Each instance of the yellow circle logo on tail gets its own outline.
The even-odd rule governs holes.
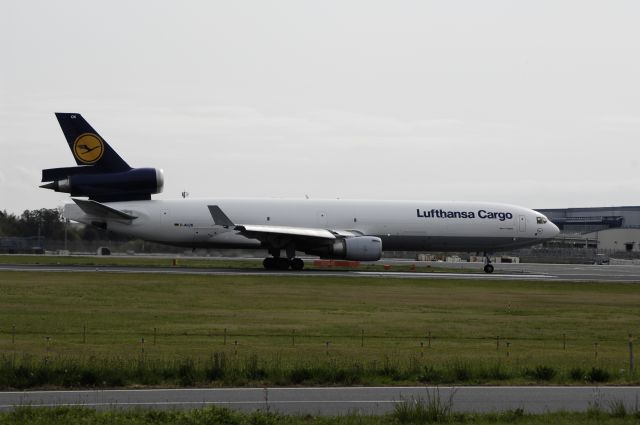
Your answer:
[[[84,133],[77,138],[74,143],[73,150],[74,156],[81,162],[85,164],[93,164],[100,160],[104,152],[104,144],[102,140],[98,135],[91,133]]]

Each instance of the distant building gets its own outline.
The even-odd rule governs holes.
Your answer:
[[[541,213],[545,215],[560,228],[562,234],[545,244],[548,246],[556,246],[580,248],[595,248],[608,251],[640,252],[640,206],[624,206],[619,207],[570,208],[562,209],[536,209]]]

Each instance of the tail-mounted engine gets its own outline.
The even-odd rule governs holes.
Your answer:
[[[50,189],[55,191],[68,193],[73,196],[86,196],[98,202],[108,202],[138,200],[146,200],[151,199],[151,194],[162,193],[164,181],[162,170],[153,168],[134,168],[119,172],[102,172],[94,167],[89,166],[85,167],[77,167],[59,168],[43,170],[42,177],[42,182],[50,182],[39,187]]]

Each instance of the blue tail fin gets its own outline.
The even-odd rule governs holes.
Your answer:
[[[74,157],[78,165],[90,165],[108,171],[125,171],[131,168],[108,144],[89,124],[79,113],[55,113],[57,118]]]
[[[152,194],[161,193],[163,186],[162,170],[153,168],[131,168],[78,113],[56,113],[57,118],[78,166],[47,169],[42,170],[42,182],[49,182],[39,187],[61,192],[69,193],[73,196],[87,196],[91,200],[99,202],[112,202],[151,199]]]

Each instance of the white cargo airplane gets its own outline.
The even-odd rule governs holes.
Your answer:
[[[514,249],[537,244],[558,234],[559,229],[543,215],[533,210],[513,205],[481,202],[339,200],[210,199],[151,200],[151,195],[162,192],[163,178],[161,170],[150,168],[131,168],[78,113],[55,113],[78,166],[43,170],[42,187],[89,199],[72,198],[75,203],[65,205],[64,216],[68,219],[146,240],[171,245],[198,248],[265,248],[271,256],[264,260],[264,268],[301,270],[304,266],[303,260],[296,257],[296,251],[323,258],[372,261],[380,259],[383,250],[484,252],[484,272],[491,273],[494,269],[486,252]]]

